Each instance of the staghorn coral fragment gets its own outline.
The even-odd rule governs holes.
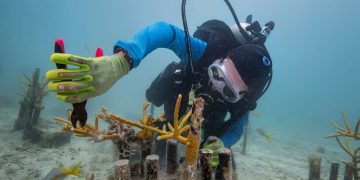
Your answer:
[[[192,113],[192,109],[190,109],[185,116],[181,119],[181,124],[180,122],[179,127],[180,129],[184,127],[184,126],[187,122],[187,121],[191,115]]]
[[[179,94],[176,104],[174,114],[174,128],[170,123],[166,124],[169,130],[168,132],[166,126],[161,129],[154,126],[158,121],[164,121],[164,113],[161,114],[155,119],[152,118],[152,114],[147,115],[147,109],[149,105],[147,101],[144,102],[143,109],[143,116],[139,123],[124,118],[108,112],[104,106],[101,110],[102,114],[96,114],[95,126],[87,124],[82,128],[78,128],[76,129],[72,128],[71,121],[64,119],[60,117],[54,117],[54,120],[64,123],[63,131],[68,131],[72,132],[77,136],[90,137],[97,141],[102,140],[109,140],[107,139],[115,140],[124,136],[113,135],[112,137],[113,131],[106,132],[98,130],[98,119],[101,119],[106,122],[111,126],[117,127],[122,124],[126,124],[129,126],[137,127],[143,129],[136,134],[139,138],[146,140],[150,138],[154,132],[159,134],[158,140],[172,139],[176,139],[184,144],[189,145],[189,142],[187,138],[182,135],[187,132],[191,129],[190,125],[186,125],[186,124],[192,113],[192,110],[188,111],[185,116],[181,119],[180,124],[178,119],[181,100],[182,96]]]
[[[164,114],[163,113],[153,120],[152,114],[147,114],[148,102],[145,101],[142,108],[143,116],[136,122],[108,112],[106,108],[102,106],[101,113],[95,115],[95,122],[93,125],[87,124],[82,128],[73,128],[71,122],[69,120],[58,117],[54,117],[54,119],[64,124],[63,130],[73,132],[74,135],[81,137],[89,137],[96,142],[111,140],[118,146],[120,159],[126,159],[130,157],[131,153],[130,143],[139,143],[141,149],[141,158],[146,157],[146,153],[143,153],[146,148],[151,150],[151,145],[152,136],[155,132],[158,140],[164,140],[171,139],[176,142],[178,141],[186,145],[184,167],[188,178],[193,180],[196,176],[198,154],[201,140],[200,136],[201,126],[203,119],[202,115],[204,102],[201,98],[194,99],[193,107],[186,112],[182,117],[179,113],[182,95],[179,95],[175,106],[173,123],[164,123],[163,127],[160,128],[156,126],[156,122],[164,120]],[[108,130],[100,131],[99,128],[99,118],[109,124]],[[132,127],[137,127],[141,129],[136,135],[134,130],[132,135],[126,130]],[[141,163],[146,162],[142,158]],[[151,144],[148,147],[146,144],[147,143]],[[143,170],[139,171],[144,174]]]
[[[355,151],[353,149],[349,140],[352,139],[356,140],[360,140],[360,135],[359,131],[360,119],[358,120],[354,129],[353,131],[344,112],[341,112],[341,113],[346,129],[342,128],[333,121],[330,121],[331,123],[337,130],[335,134],[325,137],[328,138],[332,138],[334,137],[341,148],[352,158],[352,162],[348,162],[342,161],[346,164],[354,168],[354,178],[358,180],[359,176],[360,168],[358,168],[358,164],[360,159],[360,155],[357,153],[360,151],[360,147],[357,147]],[[340,137],[342,137],[342,141],[341,142]]]
[[[124,123],[130,126],[139,127],[137,128],[149,130],[160,134],[165,134],[167,133],[157,128],[155,128],[150,126],[144,125],[140,123],[135,122],[128,120],[125,118],[123,118],[114,114],[110,114],[110,117],[115,120],[119,122]]]
[[[186,163],[187,167],[186,170],[187,178],[190,179],[195,179],[197,170],[197,163],[198,155],[201,139],[200,133],[201,131],[201,126],[203,119],[202,113],[203,113],[204,104],[204,100],[201,98],[196,98],[195,97],[193,106],[194,110],[193,113],[191,117],[190,126],[190,133],[189,131],[188,137],[189,145],[187,145],[185,151]]]
[[[125,127],[121,127],[121,124],[117,123],[117,121],[110,119],[109,114],[106,108],[102,106],[102,110],[101,110],[103,114],[96,114],[95,122],[94,126],[89,123],[85,124],[84,127],[76,126],[80,128],[73,128],[71,121],[69,119],[71,112],[68,112],[68,119],[66,119],[59,117],[53,117],[54,120],[64,123],[62,130],[65,131],[73,132],[74,135],[80,137],[89,137],[96,142],[98,142],[106,140],[111,140],[116,141],[124,137],[123,133],[128,133],[123,131]],[[115,128],[115,132],[110,130],[107,132],[99,130],[98,123],[99,119],[101,119],[108,123],[111,127]]]
[[[143,117],[144,118],[140,119],[140,123],[144,125],[145,126],[154,127],[155,125],[158,121],[163,121],[165,118],[165,114],[163,113],[158,116],[154,121],[151,114],[147,115],[147,108],[149,107],[149,103],[146,101],[145,100],[143,107]],[[143,129],[137,133],[137,135],[139,138],[149,140],[152,136],[152,131],[145,129]]]
[[[176,104],[174,114],[174,127],[169,123],[168,122],[167,126],[170,131],[167,131],[165,126],[162,127],[164,128],[160,129],[158,127],[154,127],[154,124],[160,120],[161,122],[164,118],[164,113],[159,116],[154,120],[152,120],[151,115],[146,115],[146,107],[147,109],[149,103],[145,102],[143,108],[143,113],[144,113],[143,117],[140,121],[140,123],[134,122],[122,117],[112,114],[108,115],[111,116],[109,117],[119,122],[142,129],[137,135],[143,138],[149,137],[153,132],[157,133],[160,135],[156,138],[159,140],[172,139],[176,139],[183,143],[184,144],[188,145],[189,143],[187,139],[182,134],[188,131],[191,128],[188,126],[184,126],[189,118],[192,112],[193,111],[189,111],[182,119],[180,124],[179,125],[178,117],[181,100],[182,96],[180,95],[179,94]]]
[[[186,163],[189,165],[191,165],[195,163],[197,159],[199,147],[200,145],[199,138],[198,138],[191,133],[189,133],[188,137],[189,145],[186,146],[185,153]]]
[[[190,125],[186,125],[186,126],[180,129],[179,134],[182,134],[190,130]]]
[[[346,129],[341,128],[340,126],[335,123],[337,122],[331,121],[330,121],[331,123],[337,130],[336,134],[329,136],[327,136],[327,138],[331,137],[335,137],[342,136],[353,138],[357,140],[360,140],[360,133],[358,131],[360,123],[360,118],[358,121],[353,132],[351,129],[348,120],[344,112],[341,112],[341,114],[343,118],[344,123],[346,127]]]
[[[183,127],[189,118],[192,113],[192,110],[189,111],[182,119],[179,125],[179,121],[178,119],[179,115],[179,112],[182,96],[183,95],[179,94],[176,103],[174,113],[174,120],[173,122],[174,126],[173,126],[169,123],[167,123],[167,126],[170,131],[165,134],[158,137],[158,140],[172,139],[176,139],[186,145],[190,145],[190,144],[187,138],[183,137],[182,134],[188,131],[190,128],[186,126],[184,127]]]
[[[201,140],[200,136],[201,124],[203,119],[202,115],[204,102],[201,98],[195,98],[193,106],[183,117],[179,119],[179,113],[182,96],[179,95],[175,106],[173,124],[169,123],[165,124],[161,129],[154,126],[158,121],[164,121],[164,114],[162,114],[155,119],[152,118],[152,114],[147,114],[148,102],[144,102],[143,109],[143,115],[139,122],[135,122],[122,117],[115,114],[109,113],[105,107],[102,107],[101,113],[96,115],[95,121],[94,125],[87,124],[82,128],[73,129],[70,121],[59,117],[54,117],[54,119],[63,123],[64,123],[63,131],[72,131],[76,136],[89,137],[96,141],[112,140],[113,141],[122,141],[130,135],[123,130],[127,127],[137,127],[141,129],[136,135],[137,139],[145,140],[152,136],[152,133],[157,133],[158,135],[157,139],[160,140],[173,139],[177,140],[186,145],[186,163],[189,174],[191,177],[195,177],[197,158]],[[110,125],[108,131],[100,131],[98,125],[98,120],[101,119]],[[122,151],[127,152],[129,148],[121,146],[119,149],[125,149]],[[124,158],[129,156],[125,153]],[[188,122],[191,117],[190,123]],[[183,135],[187,133],[187,136]]]
[[[179,141],[184,144],[189,145],[187,138],[183,136],[183,133],[185,133],[190,130],[190,126],[189,125],[185,125],[187,121],[192,113],[192,109],[181,119],[180,124],[178,119],[181,100],[182,96],[180,94],[176,102],[174,113],[174,126],[169,123],[167,125],[169,131],[166,130],[166,126],[163,126],[162,130],[157,127],[154,127],[155,123],[164,119],[164,113],[159,116],[154,120],[152,120],[151,115],[146,115],[146,108],[148,107],[148,103],[146,102],[144,103],[143,108],[143,113],[144,113],[143,117],[140,121],[140,123],[134,122],[122,117],[112,114],[109,115],[110,118],[122,123],[142,129],[142,130],[137,133],[137,136],[144,139],[149,138],[152,134],[154,132],[159,134],[160,135],[156,138],[159,140],[173,139],[177,139]]]

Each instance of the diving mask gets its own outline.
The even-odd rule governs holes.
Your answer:
[[[212,83],[212,89],[220,93],[225,100],[232,103],[236,103],[237,102],[244,97],[244,95],[248,92],[248,88],[247,86],[241,77],[234,64],[232,60],[228,58],[224,58],[226,59],[219,59],[217,60],[212,64],[208,67],[208,74]]]

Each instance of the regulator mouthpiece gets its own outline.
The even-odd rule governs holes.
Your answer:
[[[273,21],[269,21],[269,23],[268,21],[262,29],[260,33],[264,38],[265,38],[263,43],[265,43],[266,39],[269,37],[270,33],[274,28],[274,23]]]

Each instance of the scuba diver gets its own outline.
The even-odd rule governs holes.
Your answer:
[[[147,100],[157,106],[164,106],[166,122],[172,123],[175,104],[178,94],[182,95],[183,99],[180,106],[179,117],[183,116],[189,107],[188,103],[192,98],[192,91],[194,96],[204,98],[204,107],[202,129],[203,148],[214,150],[213,167],[218,164],[217,152],[224,147],[230,148],[239,140],[242,135],[244,127],[248,122],[249,112],[255,109],[259,98],[263,95],[268,88],[272,78],[272,60],[264,44],[275,24],[271,21],[262,26],[256,21],[247,20],[247,23],[239,23],[236,18],[237,24],[233,26],[229,26],[221,20],[209,20],[202,24],[194,33],[192,37],[187,37],[187,31],[165,22],[157,22],[147,26],[139,31],[128,41],[119,41],[114,45],[114,55],[94,58],[86,58],[68,54],[53,53],[50,60],[59,64],[79,65],[80,69],[55,69],[47,72],[46,77],[49,81],[48,89],[57,93],[59,99],[69,103],[79,103],[104,93],[116,83],[119,79],[138,66],[147,55],[158,48],[165,48],[174,52],[181,61],[171,63],[159,74],[146,91]],[[165,145],[159,142],[156,153],[160,155],[165,154]],[[160,122],[159,127],[163,127]]]

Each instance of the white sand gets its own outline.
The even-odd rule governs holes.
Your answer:
[[[334,146],[325,146],[325,153],[318,153],[317,150],[320,144],[302,140],[297,137],[288,137],[274,136],[271,144],[264,138],[257,134],[252,133],[249,138],[246,155],[241,154],[242,146],[239,145],[233,148],[237,164],[237,170],[239,179],[254,180],[270,179],[279,180],[293,180],[308,179],[309,174],[308,157],[311,154],[319,155],[322,159],[321,164],[321,179],[328,179],[331,163],[332,161],[339,162],[342,160],[348,159],[348,157],[334,142]],[[341,163],[339,174],[343,174],[344,165]],[[324,141],[332,141],[329,139],[324,139]]]
[[[0,109],[0,119],[1,123],[0,130],[0,158],[0,179],[12,179],[16,180],[27,179],[42,179],[53,168],[58,167],[61,163],[66,167],[70,167],[81,161],[80,173],[83,177],[79,178],[84,180],[86,175],[95,174],[96,179],[106,179],[114,174],[113,167],[116,158],[114,145],[110,142],[106,142],[98,143],[88,142],[86,138],[72,137],[71,143],[59,148],[44,148],[22,141],[22,133],[18,131],[16,132],[11,132],[14,121],[17,117],[17,110],[11,109]],[[325,154],[316,153],[316,149],[320,146],[309,139],[302,140],[298,137],[284,137],[279,134],[273,134],[273,142],[269,143],[255,132],[251,132],[249,136],[246,156],[240,153],[242,149],[241,143],[233,147],[234,153],[237,163],[237,170],[239,179],[246,180],[278,180],[287,179],[291,180],[304,179],[308,179],[308,167],[307,158],[309,154],[314,153],[322,157],[322,179],[328,179],[330,167],[330,161],[349,158],[334,142],[332,146],[325,146]],[[44,127],[48,131],[60,131],[61,125],[53,123],[45,124]],[[69,176],[64,179],[79,179],[74,176]],[[340,174],[342,174],[344,165],[341,164]]]

